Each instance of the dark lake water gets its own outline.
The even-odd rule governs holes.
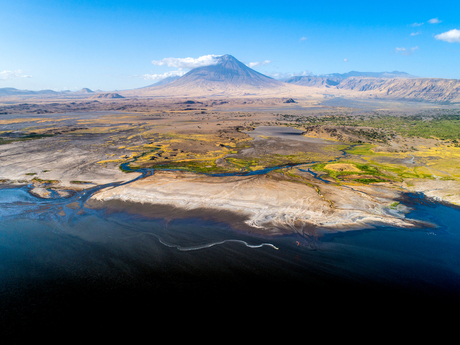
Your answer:
[[[416,195],[409,195],[403,202],[414,210],[407,217],[433,222],[437,228],[405,229],[378,227],[367,230],[323,234],[310,239],[297,236],[265,237],[238,232],[223,223],[193,219],[172,220],[152,219],[127,213],[85,209],[83,213],[65,206],[76,199],[78,195],[68,199],[41,200],[29,195],[27,187],[0,189],[0,325],[13,334],[21,334],[21,330],[36,327],[62,327],[82,320],[95,322],[101,319],[131,320],[144,313],[160,313],[166,318],[173,317],[178,310],[187,311],[219,306],[219,310],[245,310],[250,306],[269,310],[273,307],[317,308],[329,312],[344,307],[382,307],[395,306],[424,308],[429,305],[451,307],[460,303],[460,209],[428,201]]]

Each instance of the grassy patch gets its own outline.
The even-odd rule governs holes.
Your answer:
[[[41,179],[36,177],[32,179],[32,181],[44,184],[52,184],[59,183],[59,181],[57,180],[49,180]]]
[[[370,144],[360,144],[344,150],[347,154],[362,155],[373,155],[377,154],[372,150],[377,146]]]
[[[365,184],[381,182],[387,182],[386,180],[376,179],[362,178],[364,179],[355,179],[352,181]]]
[[[394,209],[396,209],[399,204],[399,202],[395,201],[397,202],[393,202],[393,203],[389,205],[389,208]]]
[[[338,182],[343,182],[348,180],[354,176],[362,174],[363,178],[354,179],[353,181],[364,183],[381,182],[385,182],[388,180],[393,180],[394,178],[390,176],[373,165],[353,162],[345,161],[341,161],[334,163],[319,163],[312,166],[313,170],[327,173],[328,176],[332,178]],[[350,170],[337,169],[333,166],[348,167]],[[377,177],[375,178],[364,178],[364,176],[369,176],[369,175]],[[384,178],[385,180],[378,178],[380,177]]]

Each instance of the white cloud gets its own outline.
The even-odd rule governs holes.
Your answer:
[[[257,62],[251,62],[246,65],[251,68],[263,66],[272,62],[269,60],[263,60],[265,61]]]
[[[7,80],[17,78],[31,78],[31,76],[29,75],[23,74],[23,71],[21,70],[13,71],[7,70],[5,70],[0,72],[0,80]]]
[[[433,24],[437,24],[443,22],[441,21],[437,18],[433,18],[429,20],[428,19],[428,23]]]
[[[302,37],[298,40],[301,42],[302,41],[307,40],[307,37]]]
[[[410,25],[410,26],[414,27],[418,27],[424,24],[425,23],[418,23],[416,22]]]
[[[161,80],[168,77],[177,76],[182,76],[187,73],[186,72],[181,70],[177,70],[177,71],[166,72],[161,74],[145,74],[141,76],[144,80]]]
[[[417,50],[420,48],[417,46],[415,47],[410,48],[400,47],[396,47],[395,50],[396,53],[400,53],[402,55],[407,55],[405,56],[411,55]]]
[[[345,62],[348,62],[348,59],[346,58],[345,57],[343,61]]]
[[[455,42],[460,43],[460,30],[454,29],[451,30],[434,36],[436,38],[434,39],[445,41],[450,43],[454,43]]]
[[[221,55],[205,55],[195,59],[190,57],[184,58],[164,58],[161,60],[152,60],[152,64],[159,66],[163,66],[165,65],[169,67],[182,68],[191,69],[204,66],[213,65],[219,63],[217,58]]]
[[[420,32],[413,32],[409,35],[411,36],[415,36],[420,34]]]

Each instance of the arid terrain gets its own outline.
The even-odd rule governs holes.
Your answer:
[[[108,206],[113,200],[172,207],[189,211],[229,212],[238,215],[235,227],[264,234],[309,233],[315,229],[342,230],[363,228],[378,224],[411,227],[419,225],[405,217],[404,193],[420,192],[432,198],[460,205],[460,148],[457,140],[444,129],[442,121],[451,121],[455,125],[460,112],[452,106],[385,102],[373,103],[374,110],[345,106],[327,106],[326,101],[297,99],[295,103],[285,103],[287,98],[216,98],[141,99],[105,99],[92,104],[74,100],[69,108],[73,112],[63,112],[69,101],[32,104],[22,112],[20,105],[12,106],[19,114],[3,114],[0,123],[0,179],[4,185],[33,184],[32,193],[44,198],[65,197],[73,190],[89,189],[95,186],[108,185],[91,196],[88,207]],[[446,137],[425,136],[422,130],[426,121],[436,121]],[[420,127],[420,133],[404,133],[406,123],[412,128]],[[394,124],[385,127],[378,122],[393,118]],[[142,175],[147,175],[136,181],[120,185]],[[49,110],[44,114],[35,107]],[[451,116],[443,120],[436,120],[441,116]]]

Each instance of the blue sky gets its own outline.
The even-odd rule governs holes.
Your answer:
[[[0,0],[0,87],[14,87],[33,90],[49,88],[55,90],[88,88],[107,90],[120,90],[146,86],[153,83],[162,75],[185,73],[197,58],[208,55],[230,54],[261,72],[273,76],[282,76],[356,71],[404,71],[417,76],[460,79],[460,1],[451,1],[300,1],[255,2],[247,1],[81,1]],[[167,63],[151,63],[165,58],[175,58]],[[192,58],[192,64],[180,64],[188,57]]]

